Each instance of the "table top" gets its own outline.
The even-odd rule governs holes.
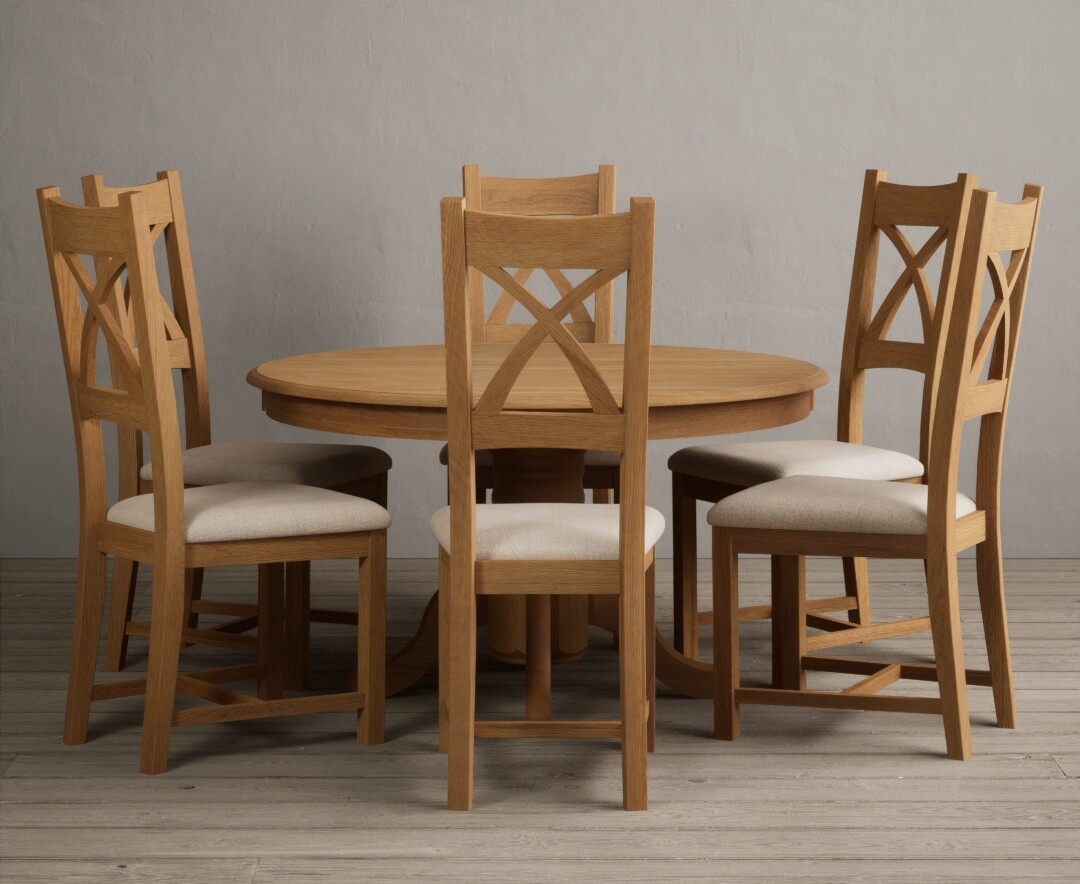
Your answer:
[[[443,345],[414,345],[296,355],[264,363],[249,372],[248,382],[262,390],[264,410],[274,419],[300,426],[366,435],[445,440],[446,402],[444,351]],[[799,360],[775,355],[717,349],[654,345],[651,352],[650,395],[650,438],[674,438],[761,429],[801,420],[813,407],[813,391],[829,381],[821,367]],[[542,344],[521,374],[505,405],[508,409],[588,410],[588,401],[572,368],[554,344]],[[617,344],[582,344],[620,403],[622,394],[623,347]],[[513,344],[476,344],[473,353],[474,395],[477,399]]]

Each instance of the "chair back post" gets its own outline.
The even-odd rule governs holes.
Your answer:
[[[129,190],[119,196],[119,208],[123,218],[127,252],[128,280],[137,336],[142,385],[148,420],[148,436],[154,481],[156,568],[178,556],[182,563],[185,532],[184,509],[184,488],[178,414],[172,375],[172,360],[167,340],[164,313],[167,309],[159,287],[151,230],[153,226],[147,194]]]
[[[441,203],[441,224],[444,295],[444,330],[446,346],[447,417],[448,421],[448,477],[452,532],[451,565],[450,573],[457,579],[468,575],[469,586],[463,589],[466,594],[471,593],[475,544],[475,510],[473,504],[476,486],[475,459],[472,453],[472,412],[473,408],[472,349],[475,324],[474,303],[470,272],[480,273],[467,267],[465,241],[465,198],[445,197]],[[483,323],[482,301],[480,319]]]
[[[600,165],[597,173],[559,178],[503,178],[482,175],[478,165],[465,165],[462,170],[465,210],[533,216],[573,216],[614,214],[616,210],[616,166]],[[483,276],[474,268],[467,268],[473,341],[516,340],[527,329],[527,325],[508,324],[507,320],[514,303],[513,298],[504,289],[489,317],[485,312]],[[591,317],[583,305],[576,310],[568,326],[582,342],[608,343],[612,341],[614,318],[613,283],[607,283],[595,292]],[[535,269],[545,269],[562,297],[571,287],[558,268],[518,268],[514,279],[524,284]]]
[[[77,281],[56,242],[52,205],[61,199],[58,187],[45,187],[37,191],[41,222],[72,414],[80,501],[80,545],[85,549],[95,548],[93,528],[105,516],[107,501],[104,443],[100,421],[83,418],[80,400],[80,386],[86,386],[83,353],[86,343],[83,336],[84,321]],[[96,340],[90,346],[96,347]]]
[[[651,339],[652,295],[655,207],[653,199],[633,198],[630,205],[631,233],[631,249],[626,298],[626,325],[624,335],[623,398],[622,406],[626,421],[625,446],[620,469],[620,541],[622,562],[636,564],[630,569],[640,573],[640,556],[644,546],[644,518],[646,502],[646,467],[648,428],[648,409]]]
[[[1003,378],[1006,384],[1001,412],[984,414],[980,424],[977,470],[976,502],[979,508],[987,512],[988,518],[996,522],[999,516],[1000,504],[1000,490],[1005,424],[1012,391],[1012,383],[1020,329],[1025,305],[1035,241],[1042,204],[1043,187],[1029,183],[1024,187],[1023,200],[1036,200],[1030,243],[1017,280],[1010,297],[1008,331],[999,333],[1007,336],[1007,341],[996,341],[989,368],[990,379]]]
[[[962,172],[953,184],[930,186],[909,186],[889,184],[884,171],[868,170],[865,175],[841,363],[837,439],[862,444],[865,401],[865,372],[871,368],[903,368],[924,374],[920,428],[920,459],[926,464],[938,381],[936,372],[946,333],[941,321],[948,317],[972,193],[977,184],[977,176]],[[874,314],[873,310],[881,235],[892,241],[906,266]],[[888,341],[888,331],[909,291],[915,291],[922,321],[922,342]],[[945,248],[939,284],[933,294],[923,268],[943,244]],[[914,247],[899,229],[902,225],[937,228],[920,248]]]
[[[1022,201],[1015,204],[1000,203],[995,192],[975,190],[959,271],[955,305],[942,358],[940,390],[934,424],[929,464],[929,534],[950,538],[955,534],[955,502],[963,428],[968,420],[980,417],[976,503],[995,522],[998,517],[1003,437],[1018,340],[1042,198],[1042,187],[1027,184]],[[995,296],[983,320],[979,323],[987,274]],[[1003,250],[1011,253],[1006,266],[998,256]]]
[[[159,536],[168,535],[183,555],[183,495],[177,413],[153,253],[152,211],[144,194],[124,194],[116,207],[87,207],[64,201],[56,188],[43,188],[37,192],[72,409],[78,462],[83,540],[95,533],[106,515],[105,460],[102,420],[149,434],[155,471],[155,512]],[[137,349],[120,325],[113,294],[125,269]],[[102,336],[108,348],[114,386],[105,388],[97,380],[97,347]],[[92,278],[80,260],[83,255],[93,258],[97,278]]]
[[[208,377],[204,342],[185,211],[178,170],[167,170],[157,173],[157,180],[168,182],[173,221],[165,231],[173,311],[187,339],[190,367],[181,370],[184,394],[185,444],[188,448],[211,444],[211,428]]]

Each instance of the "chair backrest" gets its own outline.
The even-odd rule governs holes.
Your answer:
[[[84,200],[88,206],[105,207],[118,205],[119,196],[126,192],[146,193],[158,217],[164,219],[151,230],[155,242],[164,234],[172,304],[163,304],[163,315],[169,347],[170,364],[181,373],[183,394],[186,444],[188,448],[209,444],[211,440],[209,390],[204,343],[179,175],[176,170],[158,172],[156,181],[123,187],[106,186],[100,174],[83,176],[82,181]],[[130,335],[133,327],[130,309],[116,289],[117,313],[122,329]],[[123,460],[127,447],[121,440],[121,456]]]
[[[950,523],[955,517],[953,503],[957,487],[962,431],[967,420],[980,418],[976,495],[976,505],[993,519],[997,517],[1005,421],[1010,397],[1019,334],[1030,275],[1032,258],[1043,193],[1042,186],[1027,184],[1020,202],[1013,204],[998,202],[995,192],[975,190],[961,261],[954,308],[948,324],[940,371],[941,379],[931,443],[929,470],[931,526]],[[993,296],[984,312],[983,305],[987,276]],[[1009,253],[1006,261],[1000,255]]]
[[[597,173],[557,178],[504,178],[482,175],[478,165],[465,165],[463,169],[463,192],[467,211],[534,216],[577,216],[614,214],[616,206],[616,168],[612,165],[601,165]],[[483,276],[471,269],[467,280],[472,301],[473,340],[477,342],[516,341],[530,328],[530,324],[508,322],[516,300],[504,289],[485,318]],[[594,294],[592,315],[583,303],[576,304],[564,324],[579,341],[609,343],[613,333],[613,284],[607,283]],[[524,285],[536,269],[543,269],[562,298],[573,288],[560,268],[524,268],[515,268],[514,279]]]
[[[911,186],[888,183],[884,171],[868,170],[865,176],[841,363],[837,438],[841,441],[862,443],[866,370],[874,368],[908,369],[924,375],[920,429],[920,461],[927,462],[940,352],[944,344],[939,319],[948,313],[956,281],[960,251],[977,176],[961,172],[954,183],[934,186]],[[874,312],[879,252],[882,235],[894,246],[905,266]],[[912,293],[917,300],[922,331],[921,341],[894,341],[887,336],[905,299]],[[944,247],[940,278],[936,291],[931,288],[925,268],[937,252]],[[932,227],[932,232],[921,246],[912,245],[901,227]]]
[[[600,217],[560,218],[529,217],[468,211],[462,198],[445,198],[441,205],[449,438],[449,474],[452,525],[469,535],[454,537],[452,556],[462,545],[471,550],[474,542],[475,450],[520,447],[594,449],[623,452],[620,484],[622,543],[643,545],[651,315],[654,206],[652,199],[633,198],[629,213]],[[470,267],[505,288],[536,320],[509,350],[483,390],[473,391],[471,299],[466,276]],[[591,293],[625,273],[627,278],[621,403],[588,352],[563,324],[564,317]],[[587,400],[578,410],[505,407],[523,370],[543,345],[548,353],[561,352],[574,371]],[[539,266],[595,271],[549,308],[507,272],[506,267]]]
[[[184,545],[183,486],[178,416],[171,370],[177,349],[165,334],[168,327],[154,259],[153,229],[172,220],[171,208],[164,201],[146,193],[121,193],[118,207],[85,207],[61,199],[57,187],[38,190],[39,206],[72,409],[79,469],[83,543],[92,542],[94,527],[106,517],[105,464],[102,421],[148,433],[154,474],[155,512],[158,541],[174,553]],[[98,380],[97,357],[100,338],[105,340],[115,382],[110,388]],[[133,324],[133,336],[123,329],[113,291],[119,284]],[[82,255],[94,258],[94,275],[83,264]]]

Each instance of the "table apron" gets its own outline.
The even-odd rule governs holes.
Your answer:
[[[262,399],[263,411],[273,420],[294,426],[331,432],[375,437],[443,441],[447,440],[447,418],[445,409],[381,405],[298,398],[286,395],[264,392]]]
[[[447,419],[445,409],[308,399],[263,391],[262,410],[273,420],[302,428],[373,437],[443,441],[447,440]],[[649,413],[649,439],[674,439],[740,433],[792,424],[806,418],[813,409],[814,392],[808,391],[776,397],[746,401],[655,407]]]

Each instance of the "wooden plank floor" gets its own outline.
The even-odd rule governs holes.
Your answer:
[[[659,691],[658,751],[650,759],[650,812],[633,814],[620,810],[620,763],[616,743],[498,741],[478,745],[476,808],[471,814],[445,812],[445,758],[436,752],[435,673],[388,705],[388,742],[379,748],[356,745],[349,713],[174,730],[169,772],[153,778],[137,774],[141,698],[96,703],[87,745],[64,747],[61,736],[74,566],[68,560],[0,561],[0,880],[16,882],[188,882],[581,880],[909,881],[1080,880],[1080,560],[1008,562],[1010,612],[1021,725],[1015,732],[994,727],[989,689],[971,688],[974,760],[964,763],[946,760],[940,721],[932,716],[745,707],[742,740],[732,744],[711,740],[711,705]],[[616,662],[609,636],[598,630],[585,661],[555,671],[555,712],[612,716],[617,709]],[[434,587],[435,562],[396,560],[389,567],[391,647],[404,643]],[[875,617],[914,615],[926,605],[919,566],[914,563],[874,562]],[[507,716],[522,709],[523,676],[481,654],[478,698],[482,714]],[[315,688],[336,688],[350,665],[348,629],[317,626],[313,654]],[[347,562],[316,565],[313,592],[320,605],[346,604],[355,598],[355,568]],[[968,665],[985,665],[971,563],[961,564]],[[207,575],[207,595],[240,599],[253,597],[251,569],[220,569]],[[762,679],[767,670],[767,626],[759,623],[744,628],[747,680]],[[766,562],[743,561],[746,599],[765,601]],[[824,595],[840,577],[835,562],[810,562],[811,591]],[[659,623],[670,632],[670,562],[660,562],[658,574]],[[241,659],[220,649],[188,648],[189,667]],[[913,661],[929,658],[928,636],[892,642]],[[145,664],[145,646],[133,640],[135,670]]]

